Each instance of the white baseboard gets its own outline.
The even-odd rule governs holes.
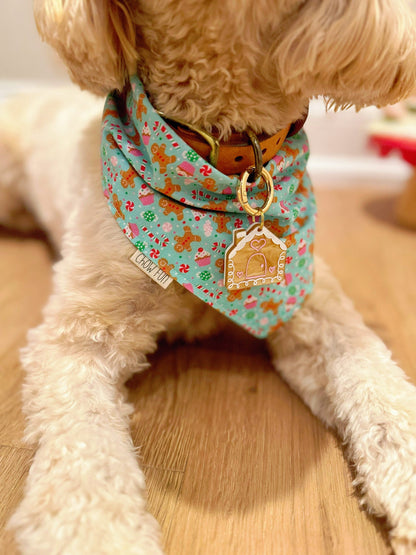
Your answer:
[[[0,101],[8,98],[14,95],[24,92],[40,90],[50,88],[62,88],[62,86],[74,86],[71,84],[67,85],[61,81],[52,81],[50,80],[40,81],[19,79],[15,80],[4,80],[0,79]]]
[[[335,157],[315,156],[311,155],[308,165],[308,171],[315,185],[335,186],[339,185],[346,186],[349,182],[354,183],[359,181],[364,184],[369,185],[379,185],[395,187],[400,187],[404,181],[408,178],[411,172],[410,166],[398,158],[388,158],[382,159],[370,157]]]

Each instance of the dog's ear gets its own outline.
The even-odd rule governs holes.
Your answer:
[[[34,0],[34,13],[38,29],[42,37],[55,48],[64,61],[68,68],[72,79],[82,87],[100,94],[105,93],[115,88],[122,88],[127,75],[136,71],[137,54],[136,49],[136,29],[127,0]]]
[[[282,23],[278,41],[269,49],[277,72],[276,76],[286,94],[298,94],[306,96],[325,95],[334,106],[343,107],[354,105],[358,108],[369,104],[382,105],[393,103],[414,90],[416,82],[416,20],[407,0],[304,0]]]

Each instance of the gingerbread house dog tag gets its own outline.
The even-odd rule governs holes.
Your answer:
[[[225,256],[225,263],[224,274],[226,287],[230,290],[248,288],[254,286],[273,283],[279,283],[285,278],[286,244],[263,226],[262,230],[258,224],[254,224],[248,230],[240,229],[234,231],[233,242],[227,249]]]
[[[248,177],[257,169],[253,166],[248,168],[242,175],[237,192],[238,199],[242,207],[253,219],[257,217],[261,218],[260,224],[255,223],[248,230],[240,229],[234,231],[233,242],[226,250],[224,264],[224,283],[228,290],[245,289],[254,286],[280,282],[284,279],[287,247],[285,243],[271,232],[264,225],[264,214],[270,207],[273,200],[274,190],[272,178],[266,169],[262,166],[260,173],[261,178],[265,181],[268,193],[263,205],[259,208],[250,206],[247,193]]]

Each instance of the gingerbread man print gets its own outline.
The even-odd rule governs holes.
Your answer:
[[[171,197],[173,193],[177,192],[181,190],[180,186],[176,184],[173,184],[172,179],[168,177],[166,178],[165,179],[165,187],[162,189],[160,189],[160,192],[167,196]]]
[[[284,241],[286,245],[288,248],[292,246],[297,244],[296,233],[293,233],[284,238]]]
[[[302,175],[299,181],[299,185],[297,189],[297,194],[300,195],[304,196],[305,198],[309,198],[310,194],[310,192],[308,188],[304,185],[304,180]]]
[[[225,211],[227,208],[227,200],[221,201],[215,200],[217,201],[210,201],[202,206],[203,209],[214,211]]]
[[[231,217],[227,216],[223,213],[219,213],[212,217],[213,222],[217,224],[217,233],[231,233],[231,232],[227,227],[227,223],[231,222]]]
[[[219,270],[222,275],[224,272],[224,259],[222,258],[220,258],[216,260],[215,265]]]
[[[123,202],[119,200],[117,195],[115,192],[112,197],[112,201],[113,205],[116,210],[114,216],[116,219],[119,218],[125,219],[125,217],[121,210],[122,203]]]
[[[207,178],[203,180],[204,181],[198,180],[198,181],[204,188],[212,192],[213,192],[217,191],[218,187],[216,182],[213,178],[207,177]]]
[[[164,208],[163,214],[167,216],[168,215],[172,213],[174,213],[179,221],[183,219],[183,206],[180,204],[172,200],[169,200],[165,198],[164,198],[160,200],[159,201],[159,206],[163,208]]]
[[[273,332],[277,330],[284,325],[284,322],[282,321],[278,321],[277,323],[270,328],[270,332]]]
[[[166,144],[158,145],[155,142],[151,147],[151,151],[153,155],[152,160],[153,163],[158,163],[160,167],[160,172],[161,174],[165,173],[167,169],[167,165],[172,163],[176,161],[176,157],[174,155],[168,156],[165,152],[166,148]]]
[[[185,232],[183,236],[175,236],[175,242],[177,243],[174,247],[175,251],[180,253],[185,250],[189,252],[192,250],[191,243],[194,242],[200,242],[202,237],[191,234],[191,228],[188,226],[184,226],[183,230]]]
[[[141,121],[142,121],[142,117],[143,113],[146,114],[147,114],[147,108],[144,104],[143,101],[145,97],[145,94],[141,93],[143,94],[140,94],[137,105],[136,114],[136,118]]]
[[[141,145],[141,140],[140,135],[137,129],[136,129],[133,125],[130,133],[129,131],[129,137],[132,142],[134,145],[139,146]]]
[[[108,133],[106,136],[107,141],[109,144],[111,149],[114,150],[119,148],[119,147],[114,137],[111,133]]]
[[[289,225],[284,226],[280,226],[278,218],[274,220],[266,220],[265,223],[265,227],[275,235],[278,237],[280,237],[289,230]]]
[[[132,188],[136,187],[135,186],[134,179],[137,175],[136,171],[131,166],[127,171],[121,170],[120,173],[122,177],[121,182],[122,187],[126,189],[130,186]]]
[[[303,227],[306,223],[308,219],[308,217],[306,216],[304,217],[298,216],[295,220],[299,227]]]
[[[237,290],[230,291],[227,297],[227,299],[229,302],[233,302],[237,300],[241,300],[242,298],[242,290],[236,289]]]
[[[166,274],[170,275],[171,271],[174,267],[174,264],[169,264],[167,260],[168,259],[162,258],[158,261],[158,264],[159,268],[163,270]]]
[[[104,121],[110,116],[114,118],[117,118],[118,116],[118,112],[116,108],[114,107],[109,107],[105,109],[103,113],[103,121]]]
[[[292,141],[286,141],[285,144],[285,148],[284,148],[286,156],[292,156],[293,161],[294,160],[299,156],[300,152],[300,150],[296,148],[292,148],[290,145],[292,144]]]
[[[278,313],[279,306],[282,304],[282,300],[280,300],[276,303],[271,299],[268,300],[261,303],[261,307],[265,313],[267,311],[271,311],[274,313],[273,314],[277,315]]]

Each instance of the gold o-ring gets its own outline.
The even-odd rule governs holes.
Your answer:
[[[255,171],[255,167],[253,166],[247,169],[241,176],[240,184],[237,190],[237,197],[244,210],[250,215],[254,217],[256,216],[260,216],[266,212],[270,207],[273,201],[274,191],[273,180],[269,172],[263,167],[261,172],[261,176],[266,183],[268,195],[262,206],[254,208],[248,203],[247,188],[247,182],[250,175]]]

